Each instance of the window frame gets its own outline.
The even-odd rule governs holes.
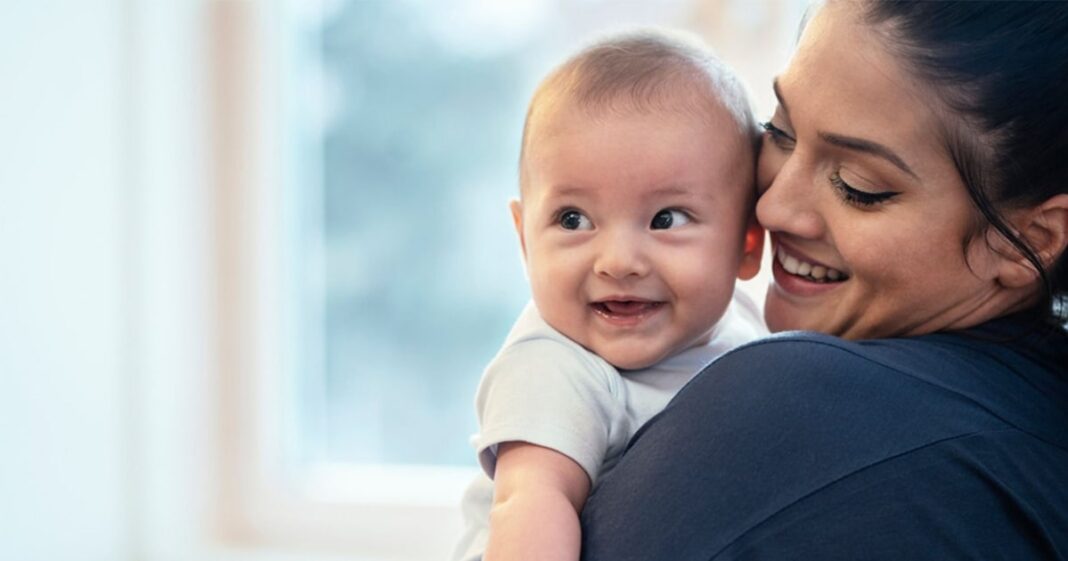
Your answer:
[[[293,411],[286,398],[286,338],[293,328],[287,325],[286,280],[279,274],[288,259],[285,212],[288,171],[282,141],[286,127],[283,84],[285,67],[283,15],[279,2],[216,2],[209,4],[208,23],[211,157],[210,174],[214,195],[216,241],[214,263],[216,278],[217,369],[219,374],[218,497],[213,518],[224,541],[249,546],[353,554],[387,560],[437,559],[455,547],[462,530],[459,505],[462,491],[478,469],[428,466],[360,466],[320,465],[306,471],[285,462],[287,447],[293,443]]]

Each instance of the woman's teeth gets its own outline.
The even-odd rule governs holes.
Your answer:
[[[848,276],[844,273],[835,269],[813,264],[798,260],[795,256],[787,255],[781,248],[776,251],[776,258],[785,270],[790,274],[807,277],[811,280],[818,282],[832,282],[845,280]]]

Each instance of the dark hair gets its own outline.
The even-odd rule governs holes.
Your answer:
[[[987,223],[1038,269],[1044,288],[1040,310],[1047,319],[1066,320],[1065,293],[1068,289],[1068,252],[1062,253],[1048,269],[1030,245],[1008,227],[1002,211],[1037,205],[1053,196],[1068,192],[1068,2],[942,1],[910,1],[868,0],[862,7],[864,20],[882,35],[891,51],[900,56],[911,71],[932,90],[953,118],[944,123],[945,142],[974,204]]]

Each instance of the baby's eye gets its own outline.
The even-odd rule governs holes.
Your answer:
[[[655,230],[660,229],[668,229],[684,225],[690,222],[690,217],[683,211],[675,209],[665,209],[658,212],[652,220],[650,227]]]
[[[587,217],[577,210],[567,210],[559,214],[558,221],[561,227],[567,230],[587,230],[592,229],[592,223]]]

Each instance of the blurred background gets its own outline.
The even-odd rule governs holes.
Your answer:
[[[82,561],[245,560],[446,560],[460,531],[458,496],[477,468],[467,439],[475,430],[473,395],[482,370],[529,295],[506,203],[517,194],[517,154],[527,100],[538,80],[567,54],[602,32],[634,25],[664,25],[699,33],[743,76],[761,119],[775,106],[769,82],[789,56],[806,0],[290,0],[86,0],[0,3],[0,545],[0,560]],[[762,298],[763,276],[745,287]]]

